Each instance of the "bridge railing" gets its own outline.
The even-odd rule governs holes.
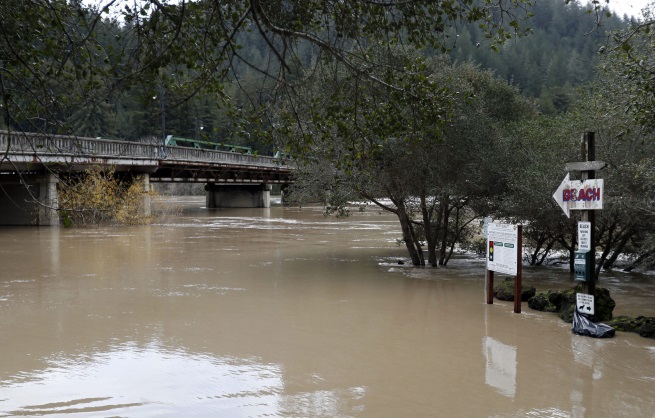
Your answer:
[[[12,132],[11,135],[4,131],[0,131],[0,156],[7,152],[11,155],[39,155],[48,156],[52,155],[61,156],[106,157],[176,161],[194,163],[207,163],[232,164],[250,166],[286,166],[278,159],[273,157],[248,155],[230,152],[199,149],[175,146],[168,146],[164,147],[160,144],[101,139],[56,135],[50,135]]]
[[[241,165],[276,166],[284,165],[278,159],[271,156],[251,155],[230,152],[174,146],[166,146],[165,149],[159,147],[159,153],[165,152],[165,158],[169,160],[179,161],[219,163],[225,163]]]
[[[27,154],[85,156],[114,157],[156,158],[151,145],[141,143],[68,136],[56,135],[48,135],[25,133],[14,133],[0,132],[0,153],[8,149],[10,154]]]

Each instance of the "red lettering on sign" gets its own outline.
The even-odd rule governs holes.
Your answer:
[[[562,189],[562,201],[565,202],[573,201],[571,202],[580,201],[584,202],[587,201],[601,201],[601,188],[590,188],[586,189],[582,188],[580,189]]]

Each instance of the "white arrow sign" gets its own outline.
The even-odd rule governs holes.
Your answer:
[[[570,215],[570,210],[593,210],[602,209],[603,205],[604,185],[603,179],[591,179],[583,181],[571,181],[568,173],[553,195],[554,199],[562,209],[568,218]]]
[[[568,203],[563,200],[563,191],[569,188],[570,182],[570,177],[568,172],[565,177],[554,194],[553,195],[554,199],[563,211],[567,217],[570,217],[570,213]]]

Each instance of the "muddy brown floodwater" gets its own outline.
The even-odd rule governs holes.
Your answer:
[[[406,254],[395,242],[400,231],[394,218],[371,210],[343,219],[323,218],[320,208],[205,210],[201,200],[189,198],[168,202],[178,204],[181,214],[163,225],[91,229],[35,228],[1,228],[0,238],[0,416],[159,417],[655,417],[655,341],[624,332],[607,341],[575,336],[556,315],[532,311],[524,304],[523,314],[514,314],[511,303],[484,304],[484,260],[460,255],[448,268],[422,269],[397,264]],[[655,316],[655,282],[651,276],[618,273],[601,278],[618,303],[615,314]],[[570,276],[561,269],[524,269],[524,280],[541,288],[571,286]]]

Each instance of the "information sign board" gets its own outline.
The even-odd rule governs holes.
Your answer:
[[[591,251],[591,222],[581,221],[578,224],[578,249],[581,251]]]
[[[510,275],[517,275],[517,270],[518,249],[518,229],[517,225],[494,223],[488,224],[487,251],[487,270]]]

